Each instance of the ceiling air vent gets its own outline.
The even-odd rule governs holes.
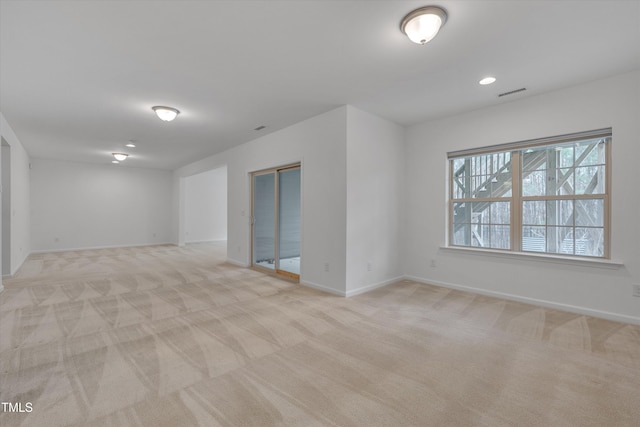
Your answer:
[[[518,89],[502,93],[497,96],[500,97],[501,97],[510,95],[521,92],[526,91],[526,88],[522,88]]]
[[[254,129],[255,131],[259,131],[265,129],[266,127],[265,125],[261,125]]]

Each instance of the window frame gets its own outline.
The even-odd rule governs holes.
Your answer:
[[[489,146],[475,149],[461,150],[447,153],[448,180],[447,203],[446,246],[450,248],[461,248],[466,250],[495,251],[552,258],[563,257],[592,260],[611,260],[611,165],[612,127],[589,131]],[[592,194],[564,194],[524,196],[522,187],[523,177],[522,158],[526,149],[540,149],[546,147],[599,138],[604,139],[604,173],[605,185],[602,193]],[[574,206],[572,213],[574,221],[571,227],[573,233],[580,228],[575,221],[575,203],[579,200],[595,200],[602,200],[603,206],[603,251],[602,255],[592,255],[576,254],[575,246],[572,254],[561,252],[547,252],[548,248],[543,251],[523,250],[523,206],[526,201],[572,200]],[[454,207],[456,203],[472,203],[475,202],[510,202],[509,249],[461,244],[455,244],[454,236],[456,225],[454,221]],[[480,198],[471,196],[455,199],[454,194],[456,186],[454,160],[508,152],[510,153],[511,195],[506,197],[501,196]],[[561,170],[560,167],[549,168],[547,164],[546,172],[553,169]],[[574,164],[572,174],[580,166]],[[547,230],[551,226],[546,222],[544,226]]]

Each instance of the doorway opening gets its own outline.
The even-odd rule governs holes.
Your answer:
[[[184,178],[185,197],[184,220],[184,244],[227,240],[227,167],[224,166]]]
[[[301,254],[301,169],[300,164],[296,164],[252,173],[252,265],[261,268],[299,280],[300,276]]]
[[[2,255],[2,277],[11,277],[11,221],[12,217],[11,212],[11,147],[2,137],[0,149],[1,149],[0,155],[1,163],[0,167],[1,177],[1,183],[2,227],[1,231],[2,249],[1,253]]]

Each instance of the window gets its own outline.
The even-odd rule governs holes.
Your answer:
[[[449,245],[563,255],[609,258],[609,181],[608,174],[611,128],[590,132],[449,153],[450,185],[449,218]]]

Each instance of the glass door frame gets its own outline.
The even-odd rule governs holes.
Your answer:
[[[250,234],[251,240],[250,250],[251,256],[251,267],[267,272],[279,274],[299,281],[301,275],[280,269],[280,209],[279,202],[280,196],[279,192],[280,188],[279,177],[279,173],[284,171],[298,169],[301,171],[301,162],[287,165],[256,171],[250,173],[251,187],[251,211],[250,224],[251,230]],[[274,265],[274,269],[261,266],[256,263],[255,256],[255,176],[274,174]]]

